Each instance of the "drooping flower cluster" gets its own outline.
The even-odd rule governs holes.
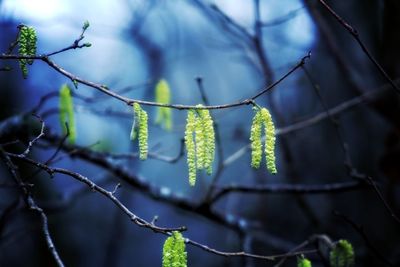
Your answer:
[[[354,266],[354,251],[352,245],[346,240],[339,240],[335,247],[331,250],[330,255],[330,263],[332,267],[349,267]]]
[[[275,129],[270,112],[266,108],[257,109],[255,116],[253,117],[250,136],[252,155],[251,166],[254,168],[259,168],[262,160],[262,130],[264,127],[265,137],[265,144],[264,151],[266,159],[266,166],[268,170],[271,174],[276,174],[277,172],[275,160]]]
[[[185,250],[185,244],[184,239],[181,233],[179,232],[172,232],[172,235],[166,239],[166,240],[163,247],[163,257],[162,266],[165,267],[186,267],[187,265],[187,253]]]
[[[138,103],[134,103],[133,105],[134,117],[134,123],[133,121],[130,137],[131,140],[135,140],[138,136],[139,152],[139,157],[142,161],[143,160],[147,159],[148,149],[148,116],[146,111],[142,109],[140,105]]]
[[[197,170],[205,169],[209,176],[212,172],[212,164],[214,160],[215,148],[215,134],[213,125],[213,121],[209,112],[207,109],[199,109],[197,110],[189,110],[188,113],[185,135],[185,142],[187,153],[187,160],[189,172],[189,182],[191,186],[194,186],[196,179],[196,174]]]
[[[37,37],[35,29],[32,27],[30,27],[23,25],[21,27],[20,25],[20,30],[18,39],[19,47],[19,54],[25,56],[34,56],[36,53],[36,47]],[[34,60],[32,59],[19,59],[19,62],[22,73],[24,78],[27,78],[28,72],[27,64],[32,65]]]

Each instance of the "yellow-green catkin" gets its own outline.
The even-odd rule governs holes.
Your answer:
[[[147,159],[148,151],[148,116],[146,111],[142,109],[140,105],[138,103],[134,103],[133,105],[134,117],[134,122],[133,122],[131,131],[130,135],[130,139],[134,141],[137,137],[138,138],[139,150],[139,157],[142,161],[143,160]]]
[[[339,240],[335,247],[331,250],[330,255],[330,263],[332,267],[350,267],[354,266],[355,259],[354,251],[352,245],[346,240]]]
[[[170,104],[171,102],[171,97],[170,88],[166,80],[162,79],[157,83],[157,84],[155,88],[155,101],[159,103],[166,104]],[[168,131],[172,129],[172,111],[170,108],[166,107],[158,107],[157,110],[157,114],[155,123],[161,125],[164,129]]]
[[[19,47],[19,51],[18,51],[20,55],[29,56],[34,56],[36,53],[36,49],[37,37],[36,32],[34,28],[23,25],[23,26],[20,27],[20,30],[18,38]],[[24,78],[27,78],[28,74],[27,64],[32,65],[34,61],[33,59],[19,59],[19,62],[22,73]]]
[[[194,187],[196,180],[196,173],[197,169],[196,162],[196,147],[194,139],[194,133],[196,129],[196,118],[195,111],[189,109],[188,113],[186,126],[184,139],[187,152],[187,160],[189,176],[189,184]]]
[[[163,249],[162,266],[165,267],[187,267],[187,254],[186,250],[185,241],[181,233],[179,232],[174,231],[170,237],[168,237],[164,243]]]
[[[61,129],[62,129],[64,134],[68,133],[67,132],[66,123],[68,124],[69,135],[68,136],[68,141],[71,143],[75,143],[76,139],[76,127],[75,123],[74,114],[73,100],[71,95],[71,91],[68,85],[66,84],[65,84],[61,86],[59,93],[59,114]]]
[[[302,255],[300,256],[302,257],[298,257],[297,260],[297,267],[312,267],[311,261],[306,258]]]
[[[189,182],[191,186],[194,186],[196,179],[197,170],[205,170],[209,176],[212,172],[212,165],[214,160],[215,148],[215,135],[212,117],[207,109],[199,109],[195,110],[189,110],[188,115],[185,133],[185,142],[187,153],[187,159],[189,171]]]
[[[250,136],[251,146],[251,166],[254,168],[259,168],[261,163],[262,157],[262,142],[261,138],[262,122],[261,112],[257,111],[253,118],[252,123]]]
[[[277,173],[275,156],[275,143],[276,139],[275,134],[275,127],[270,113],[266,108],[262,108],[261,113],[263,118],[265,135],[266,137],[265,143],[265,147],[266,165],[268,170],[271,174],[275,174]]]
[[[268,171],[272,174],[277,174],[275,152],[275,143],[276,139],[275,134],[275,129],[272,118],[269,112],[266,108],[257,108],[256,113],[253,118],[252,123],[250,134],[251,148],[251,166],[254,168],[259,168],[262,160],[262,155],[263,151],[262,146],[262,130],[264,126],[265,138],[265,144],[264,151],[266,159],[266,166]]]
[[[215,134],[213,125],[213,121],[211,116],[209,110],[203,109],[198,111],[199,113],[200,121],[201,119],[203,130],[204,136],[203,144],[204,142],[204,153],[203,166],[209,176],[212,172],[212,164],[214,160],[215,150]]]

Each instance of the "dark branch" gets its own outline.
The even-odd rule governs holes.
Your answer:
[[[0,147],[0,157],[5,163],[11,175],[22,191],[25,197],[25,200],[29,208],[30,209],[38,213],[40,216],[42,224],[42,229],[48,248],[54,259],[59,267],[65,267],[60,257],[54,244],[48,228],[48,220],[46,215],[42,209],[38,206],[32,197],[26,186],[20,177],[16,167],[11,160],[8,154],[4,151],[2,147]],[[25,155],[17,155],[21,157],[25,157]]]

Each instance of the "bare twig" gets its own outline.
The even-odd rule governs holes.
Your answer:
[[[106,87],[104,85],[85,80],[67,71],[59,66],[45,55],[28,56],[16,55],[11,55],[1,54],[0,59],[34,59],[41,60],[47,64],[61,74],[66,77],[72,80],[98,90],[105,94],[110,96],[131,106],[135,103],[143,105],[153,106],[166,107],[172,108],[180,110],[189,109],[223,109],[230,108],[252,104],[257,98],[274,88],[304,64],[311,54],[309,53],[301,59],[297,64],[284,75],[279,79],[273,83],[267,86],[265,86],[256,94],[247,99],[227,104],[204,106],[191,105],[175,104],[167,104],[140,100],[132,99],[122,96]]]
[[[80,44],[80,43],[84,38],[84,34],[88,27],[84,26],[83,25],[81,33],[77,39],[69,46],[67,47],[51,53],[46,54],[45,57],[49,57],[57,54],[65,52],[65,51],[77,49],[91,46],[91,44],[89,43]],[[87,23],[86,21],[85,23]]]
[[[39,135],[36,136],[33,140],[29,141],[28,146],[24,152],[20,154],[22,155],[20,156],[27,156],[30,152],[30,150],[35,143],[43,136],[44,136],[44,132],[45,124],[43,120],[38,116],[34,114],[31,114],[38,119],[41,124],[41,129]]]

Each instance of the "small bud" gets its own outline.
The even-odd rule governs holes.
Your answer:
[[[78,89],[78,81],[74,79],[72,81],[74,85],[75,89]]]
[[[89,25],[90,27],[89,21],[86,20],[84,23],[82,28],[84,31],[88,29]]]
[[[83,46],[86,47],[90,47],[93,45],[90,43],[84,43]]]

